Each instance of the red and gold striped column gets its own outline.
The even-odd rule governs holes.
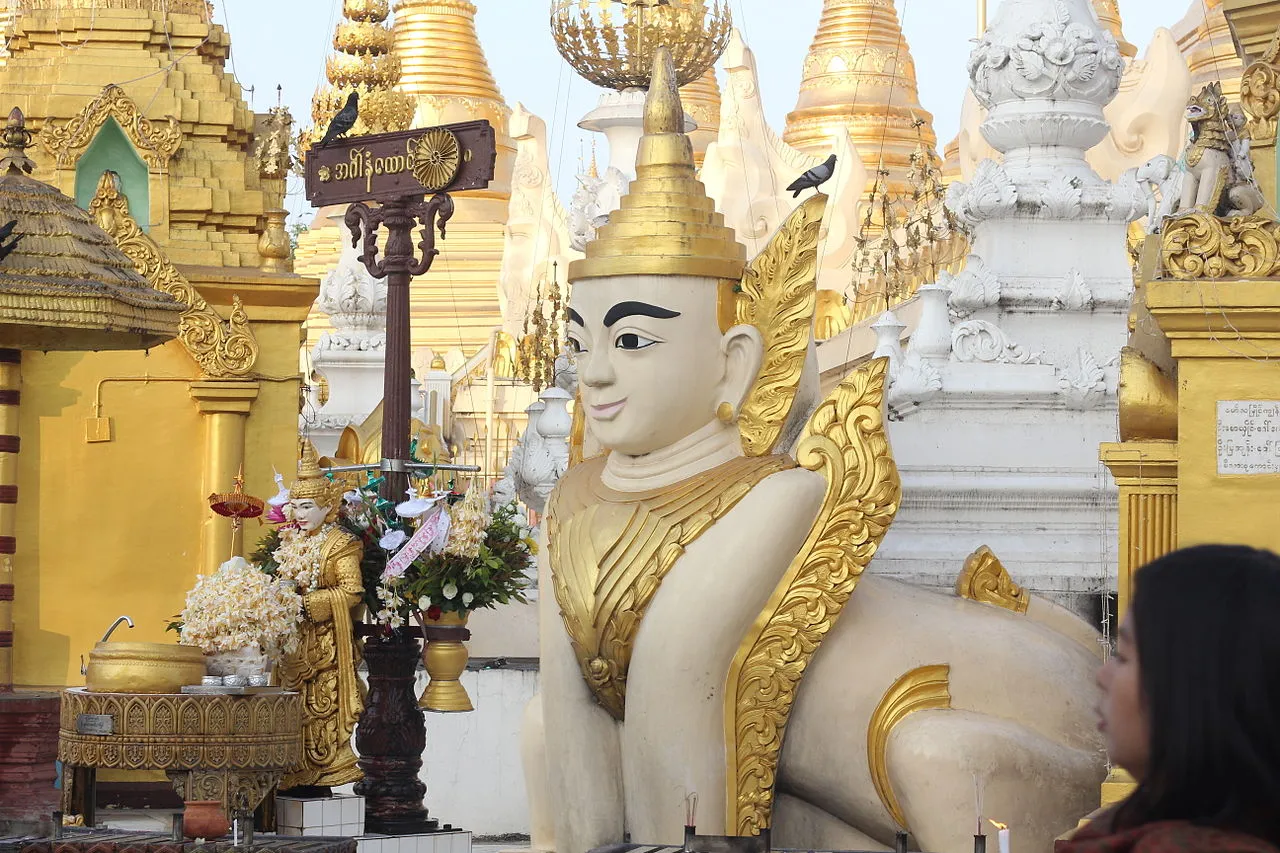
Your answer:
[[[18,494],[19,412],[21,380],[21,351],[0,348],[0,692],[12,691],[13,684],[13,616],[14,582],[13,559],[16,549],[16,507]]]

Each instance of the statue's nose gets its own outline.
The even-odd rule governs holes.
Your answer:
[[[607,347],[603,352],[598,349],[592,350],[584,356],[579,356],[579,381],[590,387],[602,387],[613,383],[616,377],[610,357],[610,351]]]

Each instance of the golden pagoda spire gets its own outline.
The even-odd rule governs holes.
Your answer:
[[[405,94],[438,98],[463,97],[489,103],[509,113],[489,67],[478,37],[475,25],[476,6],[466,0],[399,0],[396,5],[394,28],[396,41],[395,48],[402,64],[400,88]]]
[[[695,163],[700,169],[708,146],[718,138],[720,125],[721,95],[714,65],[697,79],[680,89],[681,98],[687,112],[697,124],[697,128],[689,134],[694,145]]]
[[[360,96],[359,119],[351,134],[358,135],[404,130],[410,126],[414,108],[410,99],[393,90],[401,75],[401,64],[392,51],[393,33],[384,23],[390,14],[389,0],[343,0],[343,21],[336,25],[333,43],[335,50],[326,63],[327,84],[320,87],[314,95],[312,112],[313,126],[302,138],[307,147],[321,137],[335,114],[342,109],[351,93],[356,91]]]
[[[1094,9],[1102,26],[1112,33],[1118,43],[1122,55],[1128,58],[1136,57],[1138,51],[1136,46],[1126,40],[1123,31],[1123,22],[1119,7],[1119,0],[1093,0]]]
[[[486,59],[475,25],[477,7],[468,0],[396,0],[394,17],[395,53],[401,62],[402,70],[398,89],[416,101],[415,128],[479,119],[488,119],[497,133],[498,165],[494,181],[484,190],[468,192],[459,197],[499,199],[504,207],[491,213],[492,222],[504,223],[510,194],[510,179],[515,157],[515,144],[508,135],[511,110],[504,100]]]
[[[783,141],[806,153],[823,156],[830,154],[833,134],[840,127],[847,128],[871,176],[877,175],[881,168],[889,172],[886,183],[891,196],[911,193],[912,156],[922,138],[931,149],[937,144],[931,115],[920,106],[914,64],[892,0],[824,0],[819,26],[804,63],[802,84],[796,108],[788,117]],[[916,122],[924,122],[917,132]]]

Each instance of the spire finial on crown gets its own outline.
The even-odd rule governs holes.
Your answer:
[[[652,77],[645,104],[644,117],[644,131],[646,135],[669,134],[683,134],[684,120],[684,112],[678,89],[673,59],[668,48],[661,46],[655,50]]]
[[[696,176],[692,140],[683,132],[684,116],[672,55],[666,47],[658,47],[653,58],[654,71],[644,110],[644,135],[637,150],[636,179],[607,224],[599,229],[597,239],[586,245],[585,258],[569,265],[569,281],[628,275],[679,275],[738,281],[745,267],[745,251]]]

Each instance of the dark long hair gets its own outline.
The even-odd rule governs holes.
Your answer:
[[[1189,820],[1201,825],[1243,831],[1280,846],[1280,557],[1270,552],[1242,546],[1206,545],[1175,551],[1137,571],[1131,613],[1138,654],[1142,700],[1149,721],[1150,754],[1145,778],[1117,815],[1117,827],[1129,827],[1161,820]]]

